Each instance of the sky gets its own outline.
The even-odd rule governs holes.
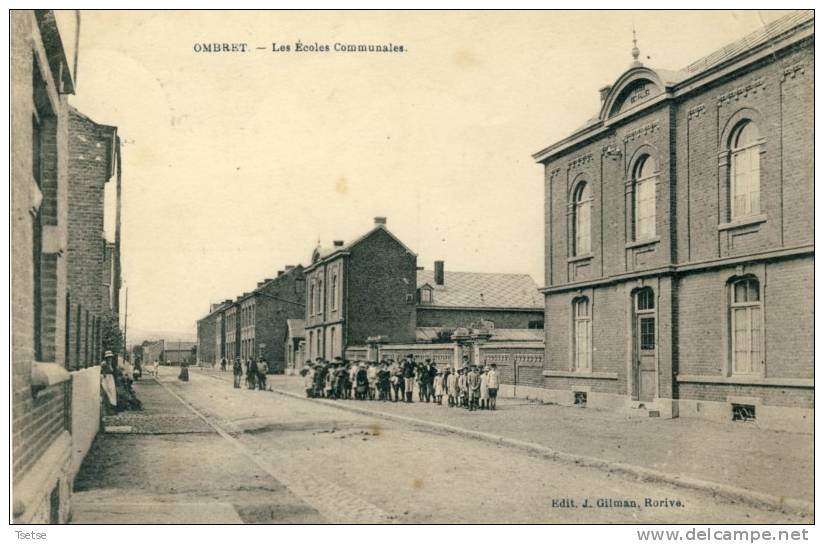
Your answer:
[[[124,287],[128,288],[129,343],[151,337],[194,339],[196,320],[208,313],[209,304],[242,294],[287,265],[307,264],[314,247],[352,239],[372,228],[374,216],[387,216],[389,229],[418,254],[418,265],[431,269],[434,260],[445,260],[447,270],[529,274],[543,285],[543,172],[530,155],[567,135],[599,111],[598,88],[614,82],[630,66],[633,27],[644,65],[676,70],[784,14],[764,11],[660,12],[133,12],[83,11],[81,17],[76,93],[69,102],[99,123],[117,126],[122,142],[123,179],[122,252]],[[296,44],[389,43],[405,46],[404,53],[295,52]],[[194,45],[215,42],[247,43],[247,53],[197,53]],[[272,52],[272,42],[290,45],[292,52]]]

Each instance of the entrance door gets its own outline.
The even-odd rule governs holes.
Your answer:
[[[641,289],[636,295],[635,306],[636,313],[635,340],[635,374],[636,393],[639,401],[652,401],[656,395],[656,320],[654,294],[650,288]]]

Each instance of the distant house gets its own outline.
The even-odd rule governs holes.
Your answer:
[[[417,299],[416,314],[418,327],[445,327],[449,328],[468,327],[483,321],[497,329],[543,329],[544,301],[534,280],[529,275],[477,272],[455,272],[445,271],[443,261],[435,261],[434,270],[417,270]]]
[[[190,364],[194,363],[196,357],[193,348],[196,346],[196,342],[173,341],[164,341],[163,361],[168,364],[178,365],[184,362]]]
[[[343,356],[346,345],[364,345],[369,337],[380,336],[399,343],[411,343],[415,341],[415,294],[416,254],[389,231],[384,217],[376,217],[373,229],[348,244],[338,240],[328,249],[315,248],[310,265],[306,267],[306,311],[305,315],[306,357],[313,359],[318,357],[330,360],[337,356]]]

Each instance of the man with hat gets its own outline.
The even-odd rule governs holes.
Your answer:
[[[404,391],[407,403],[413,403],[412,398],[414,386],[416,369],[412,354],[405,357],[402,363],[404,387]]]
[[[480,396],[480,377],[477,365],[475,365],[467,375],[468,406],[469,410],[473,411],[477,409],[479,394]]]
[[[239,357],[235,357],[232,370],[233,372],[233,388],[240,388],[243,374],[243,367],[241,361]]]

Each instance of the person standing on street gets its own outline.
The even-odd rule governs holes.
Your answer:
[[[444,393],[444,376],[440,371],[436,371],[436,375],[433,383],[434,389],[433,393],[434,397],[434,402],[441,406],[442,402],[442,398]]]
[[[484,410],[489,408],[488,407],[489,394],[488,389],[488,372],[489,368],[485,367],[482,372],[480,376],[480,409]]]
[[[391,376],[386,362],[382,360],[380,369],[378,372],[378,382],[379,400],[384,401],[391,400]]]
[[[407,404],[408,403],[413,403],[412,398],[415,380],[416,366],[411,356],[407,356],[402,363],[404,383],[404,391]]]
[[[368,400],[376,400],[378,397],[377,393],[378,391],[378,373],[379,371],[377,362],[371,361],[367,369],[368,387]]]
[[[311,363],[307,362],[306,366],[300,371],[304,378],[304,388],[306,392],[307,398],[314,398],[314,370],[311,365]]]
[[[446,377],[446,391],[448,398],[448,407],[452,407],[456,406],[457,402],[458,394],[458,380],[456,372],[447,370],[448,373]]]
[[[496,402],[498,390],[500,383],[500,379],[497,370],[497,366],[493,362],[487,376],[489,399],[489,410],[496,410]]]
[[[480,393],[480,377],[477,366],[473,366],[472,370],[468,373],[467,378],[468,402],[468,407],[470,411],[476,411],[478,404],[478,400]]]
[[[241,387],[241,383],[243,374],[243,368],[241,363],[240,358],[236,357],[233,364],[233,387],[237,389]]]
[[[257,362],[256,368],[257,372],[258,390],[265,390],[267,385],[268,364],[263,357],[260,357]]]
[[[227,370],[227,362],[225,357],[223,357],[221,358],[220,367],[222,372]]]
[[[246,359],[246,371],[247,389],[254,390],[256,386],[256,374],[257,374],[255,362],[252,358]]]

